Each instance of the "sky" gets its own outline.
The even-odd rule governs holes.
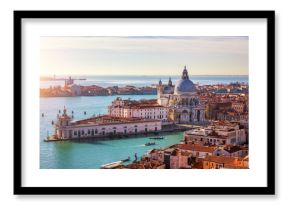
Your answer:
[[[190,75],[248,75],[248,36],[213,36],[209,37],[191,36],[157,36],[91,37],[67,37],[40,37],[40,72],[41,76],[63,75],[180,75],[185,64]]]

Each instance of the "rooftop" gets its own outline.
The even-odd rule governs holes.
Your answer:
[[[237,165],[237,161],[243,161],[243,158],[234,157],[224,156],[206,156],[204,159],[204,161],[208,161],[217,163],[222,164],[233,165]]]
[[[178,148],[182,150],[187,150],[194,151],[203,152],[207,152],[211,153],[215,151],[216,149],[216,147],[211,146],[213,147],[199,145],[197,144],[177,144],[173,146],[176,148]]]
[[[227,144],[224,148],[224,150],[230,153],[232,153],[242,150],[242,148],[238,146],[228,145]]]
[[[102,115],[104,116],[100,116],[86,119],[73,122],[74,127],[75,126],[90,125],[104,125],[121,124],[137,123],[144,122],[161,122],[158,120],[149,119],[131,118],[127,118],[117,117],[106,115]]]
[[[163,163],[159,161],[155,160],[152,160],[148,161],[140,161],[132,163],[128,165],[124,166],[124,168],[133,169],[155,169],[163,165]]]
[[[162,106],[157,103],[157,99],[141,100],[138,101],[134,100],[122,100],[121,98],[117,98],[118,101],[123,101],[123,106],[117,105],[115,106],[117,107],[121,107],[134,109],[138,109],[155,108],[163,108],[163,106]],[[113,107],[114,105],[114,101],[112,105]]]

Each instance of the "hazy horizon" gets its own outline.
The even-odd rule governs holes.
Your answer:
[[[116,76],[120,75],[129,76],[179,76],[186,64],[190,76],[207,75],[221,75],[225,76],[238,75],[248,75],[248,36],[201,36],[133,36],[123,37],[40,37],[40,75],[44,77],[56,75],[57,76]]]

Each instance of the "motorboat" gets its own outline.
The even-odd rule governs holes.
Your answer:
[[[165,138],[162,136],[158,136],[160,137],[151,137],[148,139],[160,140]]]
[[[100,168],[103,169],[114,169],[120,167],[122,165],[123,161],[122,160],[120,161],[112,162],[107,164],[101,165]]]
[[[131,161],[130,160],[130,156],[127,156],[129,157],[123,160],[120,161],[125,162]]]
[[[149,142],[145,143],[145,146],[151,146],[157,144],[154,142]]]

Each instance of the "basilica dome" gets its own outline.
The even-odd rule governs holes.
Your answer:
[[[183,71],[182,78],[176,83],[174,91],[174,94],[181,94],[192,93],[196,91],[195,86],[191,80],[189,80],[188,73],[186,67],[185,67]]]
[[[192,81],[188,79],[186,80],[180,79],[182,80],[179,80],[175,86],[174,93],[177,94],[187,93],[191,93],[195,91],[195,87]]]

